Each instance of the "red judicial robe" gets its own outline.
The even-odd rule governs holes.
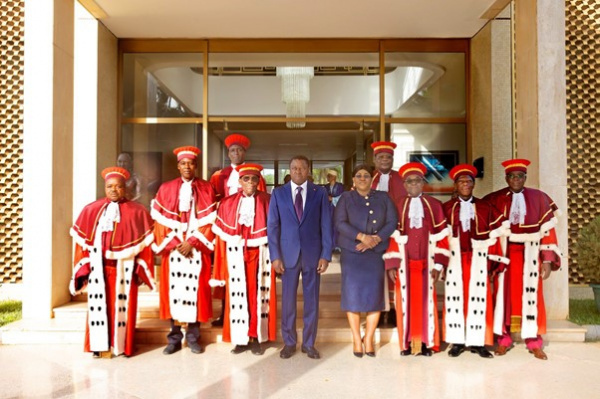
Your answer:
[[[152,249],[162,256],[160,279],[160,318],[165,319],[173,319],[180,322],[207,322],[212,316],[212,304],[209,284],[211,260],[210,256],[214,248],[213,243],[214,235],[210,229],[216,215],[215,193],[211,185],[202,179],[195,178],[192,182],[192,208],[186,212],[179,212],[179,191],[183,182],[182,178],[177,178],[161,185],[155,199],[151,202],[151,215],[156,222],[154,231],[155,239]],[[185,240],[194,247],[191,258],[185,258],[176,250],[176,246]]]
[[[508,221],[492,206],[486,201],[473,197],[471,204],[474,210],[475,218],[470,221],[470,230],[464,231],[460,219],[461,200],[457,197],[443,204],[445,215],[452,232],[450,243],[451,257],[447,268],[445,281],[443,338],[445,342],[470,346],[493,345],[493,311],[492,288],[489,277],[490,273],[498,267],[503,270],[509,259],[502,257],[502,250],[498,237],[505,235],[508,229]]]
[[[227,182],[232,172],[233,168],[231,165],[217,171],[212,175],[210,179],[210,183],[213,187],[216,193],[216,198],[218,202],[229,195],[227,186]],[[257,189],[260,191],[266,192],[266,182],[261,174]]]
[[[494,332],[500,335],[511,332],[520,332],[523,339],[533,338],[546,333],[546,316],[543,295],[543,287],[540,270],[541,263],[547,261],[552,262],[552,270],[558,270],[561,264],[555,229],[558,213],[558,208],[549,196],[540,190],[524,187],[523,192],[526,208],[526,216],[523,224],[510,224],[510,234],[504,248],[510,261],[507,272],[498,274],[495,287],[497,291],[494,324]],[[507,187],[483,197],[509,219],[513,192]]]
[[[441,202],[434,198],[427,195],[422,195],[418,198],[422,201],[424,212],[423,225],[420,229],[410,228],[409,207],[412,197],[404,197],[396,202],[398,213],[398,229],[393,233],[388,249],[384,255],[386,269],[398,269],[395,287],[396,301],[403,305],[396,308],[398,324],[398,331],[401,350],[407,350],[410,342],[412,349],[412,353],[421,353],[421,343],[425,343],[428,348],[438,349],[440,343],[438,329],[438,322],[435,287],[431,274],[434,265],[446,266],[449,258],[448,241],[447,237],[449,233]]]
[[[388,194],[393,201],[398,201],[401,197],[405,197],[407,194],[406,190],[404,187],[403,181],[400,175],[397,171],[390,170],[389,184],[388,189]],[[381,172],[377,171],[374,173],[371,189],[377,189],[378,184],[381,177]]]
[[[238,223],[241,201],[244,196],[242,192],[227,197],[221,201],[213,230],[216,235],[215,247],[214,280],[210,280],[213,285],[226,286],[226,298],[223,331],[223,340],[238,345],[247,345],[250,337],[257,338],[259,342],[276,339],[276,328],[277,324],[276,309],[277,302],[275,273],[272,269],[267,244],[267,218],[270,195],[258,190],[255,195],[255,208],[254,225],[250,227]]]
[[[88,309],[84,347],[85,352],[103,352],[111,349],[115,355],[124,354],[130,357],[134,352],[134,337],[136,321],[138,284],[144,283],[154,289],[152,254],[149,247],[153,240],[152,221],[148,212],[142,205],[126,200],[119,201],[120,221],[113,224],[113,231],[102,232],[98,231],[98,223],[110,202],[108,199],[100,199],[84,207],[70,232],[76,244],[75,248],[73,277],[70,284],[70,290],[73,295],[84,287],[87,281]]]

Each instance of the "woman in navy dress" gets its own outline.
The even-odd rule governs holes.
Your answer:
[[[356,357],[363,357],[363,344],[367,356],[375,356],[373,338],[380,314],[385,307],[384,295],[385,273],[384,263],[382,256],[388,246],[388,240],[397,227],[397,219],[396,208],[386,192],[371,190],[373,168],[365,164],[359,164],[352,171],[354,190],[345,192],[341,196],[334,212],[334,225],[339,235],[337,244],[341,249],[342,293],[341,308],[346,311],[353,337],[353,352]],[[366,326],[364,340],[360,336],[360,312],[366,312]]]

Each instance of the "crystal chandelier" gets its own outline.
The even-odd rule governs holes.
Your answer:
[[[305,117],[306,104],[310,101],[310,80],[314,75],[314,67],[276,67],[276,75],[281,78],[281,99],[286,105],[286,117],[301,118]],[[304,122],[286,122],[287,128],[303,128],[307,124]]]

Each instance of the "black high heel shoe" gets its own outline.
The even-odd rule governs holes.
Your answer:
[[[361,338],[361,350],[362,351],[358,352],[353,351],[353,355],[356,357],[361,358],[363,357],[363,341]]]
[[[376,356],[375,351],[368,351],[367,353],[366,349],[366,345],[365,347],[365,354],[370,357],[374,357]],[[361,339],[363,344],[364,346],[364,337]]]

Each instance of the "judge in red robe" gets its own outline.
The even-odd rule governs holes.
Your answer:
[[[528,349],[538,359],[546,360],[547,356],[542,348],[543,342],[541,335],[546,333],[546,318],[542,280],[548,278],[553,270],[558,270],[561,263],[555,228],[557,223],[558,209],[553,200],[545,193],[539,190],[524,187],[526,180],[529,161],[525,159],[512,159],[501,163],[505,168],[507,187],[490,194],[484,198],[494,205],[510,222],[510,232],[505,250],[510,262],[506,272],[499,274],[496,283],[497,294],[494,323],[494,332],[499,335],[496,355],[504,355],[512,346],[511,332],[520,333]]]
[[[396,308],[398,333],[402,356],[421,354],[425,356],[431,356],[434,350],[438,350],[440,344],[436,303],[435,283],[449,260],[448,239],[449,233],[441,202],[434,198],[423,194],[425,167],[419,163],[411,162],[402,166],[399,172],[404,181],[408,195],[396,202],[398,213],[398,228],[393,234],[384,258],[389,277],[395,284],[395,291],[398,304]]]
[[[219,201],[228,196],[235,194],[242,189],[239,180],[239,173],[236,168],[237,166],[245,163],[246,153],[252,143],[246,136],[236,133],[230,135],[225,138],[224,142],[228,152],[228,157],[231,163],[229,166],[215,172],[210,179],[210,183],[213,187],[216,193],[216,200]],[[225,293],[223,287],[215,287],[213,291],[213,297],[217,299],[221,299],[223,307],[222,310],[224,313]],[[266,183],[262,175],[259,175],[258,191],[266,192]],[[223,326],[223,312],[218,318],[212,321],[212,326]]]
[[[239,165],[244,164],[247,150],[249,149],[251,142],[246,136],[239,134],[231,134],[225,138],[224,142],[228,152],[228,156],[231,163],[229,166],[215,172],[210,178],[210,182],[215,190],[218,201],[230,195],[237,193],[241,188],[239,181],[239,173],[236,168]],[[260,191],[266,192],[266,183],[261,174],[258,189]]]
[[[491,204],[472,195],[477,171],[472,165],[460,164],[450,170],[449,177],[454,180],[454,186],[458,196],[443,204],[445,215],[452,232],[449,240],[451,255],[446,274],[443,316],[444,316],[443,340],[453,345],[448,354],[452,357],[457,357],[469,346],[471,351],[486,359],[494,356],[484,347],[494,345],[493,328],[493,310],[492,291],[489,277],[499,266],[502,270],[509,261],[502,256],[502,251],[498,239],[508,228],[508,222]]]
[[[214,278],[210,284],[226,287],[226,295],[223,332],[223,341],[235,343],[232,354],[240,354],[250,349],[253,354],[260,355],[264,353],[260,342],[272,341],[276,340],[276,288],[275,273],[272,269],[267,244],[267,218],[270,195],[258,190],[262,166],[255,164],[243,164],[236,167],[243,190],[220,201],[216,220],[212,229],[216,235],[215,246]]]
[[[155,222],[155,243],[152,248],[158,254],[162,256],[160,283],[160,318],[171,320],[171,330],[167,336],[168,344],[163,353],[170,354],[180,350],[183,337],[180,326],[187,323],[186,336],[187,345],[193,353],[202,353],[203,349],[198,341],[200,322],[207,322],[212,316],[212,303],[209,284],[214,235],[210,229],[216,215],[216,206],[214,190],[208,182],[195,177],[196,162],[200,149],[189,146],[174,149],[178,162],[177,167],[182,177],[163,183],[160,187],[156,196],[151,205],[151,214]]]
[[[393,163],[394,150],[397,146],[395,142],[379,141],[371,144],[373,151],[373,157],[376,170],[373,177],[371,187],[374,190],[387,192],[391,200],[394,202],[400,201],[402,197],[406,197],[407,193],[400,174],[392,169]],[[387,282],[388,290],[386,293],[386,311],[382,312],[379,321],[378,327],[383,327],[386,323],[391,326],[396,326],[396,313],[394,309],[394,283]]]
[[[70,290],[73,295],[80,294],[87,286],[88,310],[84,346],[85,352],[93,352],[96,357],[111,357],[111,354],[131,356],[134,352],[134,336],[136,324],[138,285],[144,283],[154,289],[152,254],[150,246],[153,240],[152,221],[148,212],[141,204],[126,200],[126,181],[130,176],[127,170],[117,167],[105,169],[102,173],[105,183],[106,198],[98,200],[84,207],[70,232],[76,244],[75,248],[73,277],[70,283]]]

